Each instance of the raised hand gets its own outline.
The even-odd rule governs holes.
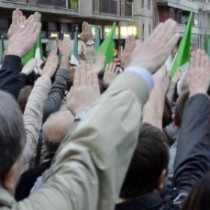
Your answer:
[[[164,96],[165,98],[165,95],[169,86],[170,81],[169,76],[167,72],[167,67],[164,65],[153,75],[154,85],[159,87],[157,88],[161,91],[158,92],[161,92]]]
[[[59,50],[62,56],[70,57],[72,50],[71,38],[69,37],[64,37],[64,38],[61,42],[60,40],[59,46]]]
[[[126,39],[125,46],[125,47],[122,53],[121,58],[121,64],[125,69],[128,66],[130,61],[131,55],[135,47],[136,41],[135,37],[134,36],[130,36]]]
[[[171,20],[167,20],[166,22],[162,23],[160,23],[149,37],[142,43],[138,42],[132,54],[131,55],[131,59],[129,65],[136,66],[140,66],[146,69],[152,73],[156,72],[163,64],[167,58],[172,49],[175,45],[179,39],[179,35],[175,34],[176,29],[177,25],[175,21]]]
[[[82,32],[80,36],[82,41],[86,42],[85,43],[89,41],[94,40],[94,35],[93,37],[92,31],[90,25],[86,22],[85,21],[82,25]]]
[[[99,83],[97,75],[97,73],[92,70],[92,65],[88,64],[83,64],[78,66],[75,72],[73,86],[67,96],[67,100],[68,108],[73,114],[75,114],[84,109],[89,109],[90,107],[96,99],[100,96]]]
[[[51,78],[54,74],[57,68],[58,64],[58,58],[55,52],[51,52],[48,57],[45,65],[43,69],[38,71],[41,76],[45,76],[43,75],[47,76]]]
[[[169,75],[168,75],[166,66],[164,65],[153,75],[154,85],[153,89],[151,92],[149,99],[146,103],[143,109],[143,123],[148,123],[162,130],[162,121],[164,110],[165,97],[166,93],[169,83]]]
[[[117,70],[118,71],[116,67],[116,62],[113,62],[109,64],[106,71],[105,70],[103,80],[105,84],[110,85],[112,81],[116,78],[117,74]]]
[[[208,57],[204,51],[199,49],[193,52],[192,51],[191,57],[187,79],[188,88],[190,93],[190,96],[201,93],[202,94],[206,94],[210,84],[210,62]]]
[[[12,24],[11,24],[7,34],[8,38],[9,39],[19,28],[24,26],[26,21],[26,17],[23,15],[22,11],[21,11],[18,9],[17,9],[13,11],[12,20]]]
[[[6,54],[9,55],[15,55],[21,57],[22,57],[32,48],[36,41],[40,33],[41,27],[40,19],[40,15],[39,13],[35,13],[35,14],[30,16],[25,22],[25,25],[20,25],[14,32],[10,37],[8,41],[8,46]]]

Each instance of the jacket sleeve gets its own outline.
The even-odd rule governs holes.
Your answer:
[[[55,80],[51,88],[47,98],[44,105],[43,120],[44,123],[49,116],[49,115],[59,110],[60,107],[63,99],[64,97],[65,92],[67,88],[68,71],[65,70],[65,69],[61,69],[57,72]]]
[[[28,169],[29,165],[29,162],[33,156],[36,149],[37,144],[40,130],[42,125],[42,121],[43,113],[44,102],[46,98],[51,86],[51,82],[49,77],[43,76],[37,80],[27,102],[24,114],[24,121],[26,133],[26,143],[22,156],[23,167],[24,171]]]
[[[137,143],[142,114],[141,110],[149,95],[149,89],[145,81],[133,73],[128,72],[122,74],[115,80],[106,93],[105,92],[72,134],[67,134],[63,141],[70,141],[63,149],[58,152],[50,170],[48,172],[48,176],[45,186],[36,193],[18,204],[18,209],[48,209],[55,210],[59,209],[66,210],[85,210],[112,210],[118,197],[121,186],[129,165],[135,147]]]
[[[21,71],[21,60],[19,57],[11,55],[6,55],[8,56],[5,56],[2,67],[0,71],[0,90],[6,91],[12,95],[17,99],[21,88],[24,86],[24,82],[23,81],[20,73]]]
[[[188,99],[187,103],[186,103],[183,115],[180,133],[178,141],[177,153],[175,163],[175,172],[174,176],[175,182],[175,186],[177,189],[178,193],[188,193],[191,188],[197,183],[209,169],[210,140],[210,126],[209,122],[210,110],[210,102],[208,96],[202,94],[198,94]]]

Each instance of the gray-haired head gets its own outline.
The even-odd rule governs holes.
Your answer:
[[[25,131],[23,121],[22,114],[15,100],[8,94],[2,91],[0,91],[0,175],[1,179],[2,177],[10,168],[17,160],[21,154],[22,151],[25,144]]]

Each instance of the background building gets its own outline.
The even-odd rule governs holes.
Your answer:
[[[72,33],[73,35],[77,27],[81,32],[81,27],[84,20],[90,23],[93,27],[96,26],[100,29],[101,40],[105,37],[106,33],[108,33],[114,21],[117,22],[117,28],[115,37],[118,41],[115,43],[119,46],[124,38],[131,34],[136,34],[136,29],[133,25],[132,3],[127,0],[0,0],[0,35],[5,37],[9,26],[11,22],[12,11],[16,8],[23,10],[25,15],[29,15],[35,11],[41,12],[42,16],[42,41],[46,43],[53,38],[59,37],[59,32],[62,32],[66,34]]]
[[[193,48],[199,48],[197,47],[203,48],[205,35],[210,34],[210,1],[208,0],[195,1],[183,0],[134,0],[134,18],[137,23],[138,27],[138,33],[139,37],[143,40],[151,33],[151,31],[157,22],[161,21],[165,21],[166,19],[171,18],[177,21],[178,25],[177,30],[178,33],[183,34],[185,29],[190,12],[193,11],[194,13],[194,22],[192,32],[192,40],[191,40]]]
[[[134,0],[133,5],[134,3],[133,11],[134,19],[136,22],[138,30],[138,34],[139,38],[143,41],[146,37],[148,37],[151,32],[152,32],[154,24],[154,9],[153,0]]]

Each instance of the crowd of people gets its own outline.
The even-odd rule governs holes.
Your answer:
[[[37,67],[37,60],[33,59],[24,66],[21,65],[21,59],[34,45],[40,33],[41,28],[40,13],[35,13],[27,18],[18,9],[13,12],[12,23],[8,31],[8,43],[0,73],[0,178],[0,209],[33,210],[43,209],[58,210],[195,210],[205,210],[210,208],[210,202],[208,198],[210,194],[210,126],[209,122],[210,110],[209,90],[210,82],[210,60],[203,50],[197,49],[192,51],[191,57],[186,72],[178,71],[174,78],[169,78],[165,62],[180,38],[176,31],[177,23],[171,19],[159,24],[148,38],[142,43],[133,37],[129,37],[126,41],[125,47],[120,58],[115,59],[108,66],[104,66],[104,54],[95,54],[94,39],[89,25],[85,22],[80,36],[86,47],[85,53],[80,58],[79,66],[69,64],[72,51],[72,44],[69,38],[64,38],[59,44],[59,56],[54,52],[50,53],[46,61],[41,67]]]

